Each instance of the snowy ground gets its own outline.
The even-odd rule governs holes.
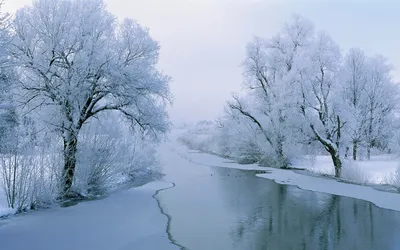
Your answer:
[[[366,186],[344,183],[331,178],[326,178],[319,176],[312,176],[309,171],[287,170],[283,170],[274,168],[262,167],[255,164],[243,165],[227,160],[217,156],[187,149],[186,147],[176,142],[175,151],[183,157],[190,161],[199,165],[244,169],[267,171],[268,173],[262,174],[258,174],[259,177],[270,179],[278,183],[294,185],[302,189],[350,197],[369,201],[380,207],[400,211],[400,194],[396,193],[380,191],[371,186]],[[370,161],[359,161],[356,165],[348,164],[348,169],[344,170],[345,176],[350,177],[362,183],[377,184],[382,184],[385,180],[387,176],[395,171],[398,165],[397,161],[389,156],[376,157]],[[303,160],[296,163],[293,167],[305,168],[316,173],[331,174],[333,170],[329,157],[324,156],[320,156],[312,160]],[[175,131],[171,137],[171,141],[176,140],[183,131]]]
[[[156,200],[152,197],[157,190],[169,188],[172,184],[162,181],[158,181],[136,188],[116,193],[105,199],[81,203],[73,207],[44,210],[26,215],[13,217],[0,222],[0,249],[15,250],[34,249],[47,250],[80,249],[84,250],[93,249],[99,250],[122,249],[180,249],[170,242],[166,233],[167,217],[161,213]]]
[[[6,216],[11,215],[9,214],[13,214],[16,212],[12,209],[7,207],[7,203],[6,196],[5,196],[2,188],[0,188],[0,218]]]
[[[15,210],[10,208],[6,207],[6,202],[2,202],[0,208],[0,218],[3,217],[9,216],[10,215],[15,214]]]
[[[362,184],[372,184],[381,185],[390,184],[390,178],[396,170],[400,162],[394,155],[381,155],[379,156],[372,156],[370,160],[364,160],[356,161],[348,160],[343,162],[343,178],[349,181]],[[317,156],[313,157],[305,157],[305,159],[295,162],[294,163],[293,167],[306,169],[311,172],[324,175],[334,175],[334,168],[330,156]]]

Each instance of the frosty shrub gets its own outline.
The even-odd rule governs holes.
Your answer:
[[[35,162],[32,157],[28,157],[20,156],[16,153],[10,154],[4,155],[1,156],[1,166],[3,186],[4,192],[6,196],[7,200],[7,205],[11,208],[21,211],[27,209],[32,202],[31,197],[33,193],[35,174]]]
[[[79,139],[80,143],[78,145],[76,178],[73,185],[74,191],[81,195],[101,193],[105,192],[108,188],[113,187],[123,182],[137,179],[139,175],[148,174],[153,174],[152,170],[157,161],[155,155],[154,143],[146,141],[139,133],[132,134],[128,127],[119,121],[119,116],[114,114],[110,114],[108,119],[104,117],[102,122],[95,121],[87,125],[83,129]]]
[[[193,126],[188,128],[184,133],[180,135],[179,139],[183,144],[189,148],[194,150],[198,150],[204,152],[220,153],[216,142],[215,137],[216,126],[214,122],[208,121],[202,121],[197,123],[197,124]]]
[[[74,189],[79,193],[90,193],[103,191],[109,181],[118,171],[118,164],[121,164],[119,156],[120,152],[119,148],[122,148],[123,141],[104,134],[91,134],[87,133],[80,137],[81,142],[78,147],[77,162],[78,163],[76,177],[74,184]]]
[[[394,172],[393,172],[385,178],[386,185],[387,184],[393,186],[399,191],[400,191],[400,165],[399,165]]]
[[[27,116],[19,117],[16,112],[12,112],[13,119],[3,120],[2,128],[2,132],[0,136],[0,182],[7,201],[7,206],[14,209],[18,212],[48,205],[53,202],[58,191],[58,186],[60,175],[59,171],[62,164],[59,144],[59,141],[53,139],[55,134],[37,133],[37,125],[32,117]]]
[[[54,201],[58,190],[57,186],[59,175],[58,171],[61,161],[61,155],[53,154],[20,154],[17,152],[13,152],[8,154],[3,154],[0,156],[1,172],[0,178],[1,177],[3,189],[7,199],[7,203],[8,207],[15,209],[19,212],[40,207],[46,206]]]
[[[149,179],[157,179],[161,177],[161,171],[155,149],[153,144],[139,139],[134,141],[129,162],[125,168],[125,172],[129,178],[135,181]]]
[[[356,161],[350,160],[343,161],[342,179],[352,182],[360,184],[368,184],[370,179],[371,179],[369,175],[358,165]]]

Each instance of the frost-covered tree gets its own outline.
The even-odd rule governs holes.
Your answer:
[[[247,55],[244,64],[245,86],[249,96],[254,100],[252,110],[248,109],[244,109],[239,99],[234,97],[234,101],[229,102],[229,108],[236,110],[255,124],[265,137],[266,142],[274,152],[278,160],[278,164],[282,167],[287,167],[289,162],[285,148],[285,144],[292,143],[291,139],[289,120],[293,118],[291,108],[294,99],[287,97],[292,95],[292,90],[287,79],[292,73],[294,62],[303,48],[308,45],[309,41],[313,32],[313,26],[309,21],[298,16],[294,16],[291,22],[286,24],[279,34],[269,39],[255,38],[253,42],[249,43],[247,47]]]
[[[16,112],[16,107],[13,101],[13,95],[11,92],[15,83],[16,77],[12,61],[9,56],[10,52],[11,35],[9,30],[10,20],[10,15],[1,11],[4,1],[0,1],[0,152],[4,152],[9,150],[15,140],[11,139],[15,136],[16,131],[15,131],[18,124],[18,116]]]
[[[0,67],[3,68],[10,65],[10,61],[8,57],[9,53],[9,45],[11,36],[8,28],[10,23],[10,16],[9,14],[2,11],[2,7],[4,3],[4,0],[0,0]]]
[[[256,115],[260,115],[254,109],[250,98],[242,97],[235,95],[233,96],[234,102],[229,101],[223,118],[220,122],[220,129],[219,136],[220,146],[224,155],[227,155],[236,159],[242,163],[251,163],[263,161],[263,158],[268,157],[269,164],[273,164],[270,159],[276,158],[276,151],[274,151],[272,138],[267,128],[262,124],[262,120],[259,121]],[[273,155],[268,155],[270,151]]]
[[[391,78],[390,73],[391,68],[383,58],[379,56],[375,57],[368,57],[359,49],[351,49],[345,58],[340,77],[342,88],[341,95],[345,105],[342,109],[347,112],[345,133],[346,132],[351,140],[353,155],[353,160],[357,159],[358,150],[359,145],[364,146],[367,150],[367,157],[370,158],[370,149],[373,147],[384,149],[388,143],[392,128],[393,113],[396,105],[397,88]]]
[[[398,97],[398,87],[394,83],[391,76],[391,67],[382,56],[377,56],[369,59],[368,66],[366,93],[365,114],[366,112],[366,125],[364,129],[365,143],[367,150],[367,158],[370,159],[371,153],[371,148],[385,148],[393,132],[392,130],[393,126],[392,122],[394,114],[393,113],[397,105]]]
[[[294,82],[298,91],[299,109],[303,117],[304,126],[311,128],[310,136],[318,141],[331,156],[335,169],[335,176],[340,178],[342,169],[341,151],[340,147],[341,143],[342,129],[345,123],[342,118],[342,114],[341,105],[338,100],[340,85],[337,77],[340,64],[340,52],[339,48],[328,35],[321,33],[316,35],[309,47],[303,53],[298,59],[296,66],[298,71],[295,76],[296,80]]]
[[[359,49],[351,49],[346,56],[341,70],[340,80],[343,87],[341,93],[343,99],[347,109],[348,115],[346,120],[347,122],[345,130],[348,134],[350,138],[350,142],[352,145],[352,152],[353,160],[357,160],[357,156],[359,144],[363,142],[364,136],[363,138],[366,121],[366,108],[367,94],[366,96],[368,66],[367,68],[367,60],[368,60],[363,51]]]
[[[105,3],[101,0],[34,0],[32,6],[21,9],[17,12],[12,26],[15,37],[13,41],[13,56],[19,66],[21,88],[26,106],[39,112],[46,112],[46,122],[59,132],[63,140],[64,163],[60,195],[64,197],[71,195],[71,188],[74,177],[79,133],[85,124],[102,113],[114,111],[120,113],[134,128],[138,128],[146,134],[155,138],[161,133],[167,132],[168,126],[167,116],[165,108],[170,99],[168,77],[156,69],[160,47],[149,35],[147,30],[131,19],[126,19],[121,23],[105,9]]]

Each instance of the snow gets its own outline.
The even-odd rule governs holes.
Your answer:
[[[99,250],[120,249],[179,249],[170,242],[166,233],[167,217],[160,212],[156,200],[152,197],[157,190],[168,188],[172,185],[164,181],[157,181],[135,188],[118,192],[104,199],[81,203],[73,207],[44,210],[26,215],[16,216],[6,220],[0,221],[0,235],[1,249],[13,250],[28,249],[57,250],[70,249],[82,250],[93,249]]]
[[[5,217],[10,215],[15,214],[16,211],[14,209],[6,207],[0,207],[0,218]]]
[[[305,190],[313,191],[349,197],[372,202],[378,207],[400,211],[400,194],[398,193],[380,191],[371,186],[359,185],[340,182],[335,179],[318,176],[313,176],[309,171],[289,170],[285,170],[274,168],[262,167],[255,164],[243,165],[224,159],[220,157],[192,150],[188,150],[185,146],[181,145],[177,142],[175,148],[176,152],[189,161],[198,165],[231,168],[247,170],[259,170],[268,172],[264,174],[257,174],[258,177],[274,180],[276,183],[283,184],[293,185]],[[385,180],[386,176],[395,171],[398,164],[397,161],[389,156],[374,157],[372,161],[358,161],[356,167],[349,164],[348,168],[354,169],[347,171],[349,177],[354,170],[361,169],[368,177],[367,182],[379,184]],[[320,156],[315,159],[314,164],[304,161],[295,163],[295,167],[302,167],[320,173],[332,174],[333,167],[329,157],[324,156]],[[171,137],[178,137],[180,132],[178,131]]]
[[[343,179],[353,182],[363,184],[368,184],[383,185],[388,184],[388,179],[396,170],[399,165],[399,161],[396,156],[388,155],[380,155],[378,156],[372,156],[370,160],[362,160],[358,161],[346,160],[343,163]],[[311,158],[309,157],[305,157],[301,160],[295,161],[292,167],[299,168],[303,168],[318,174],[329,175],[334,175],[334,167],[330,156],[323,156],[319,155]]]
[[[349,197],[372,202],[377,206],[383,208],[400,211],[400,193],[385,192],[377,190],[370,186],[365,186],[340,182],[334,179],[330,179],[300,174],[290,170],[272,169],[271,173],[263,174],[258,174],[257,176],[273,180],[277,183],[294,185],[302,189]]]
[[[3,189],[0,189],[0,218],[9,216],[10,215],[15,214],[15,210],[7,207],[7,203],[6,196],[2,193],[3,191]]]

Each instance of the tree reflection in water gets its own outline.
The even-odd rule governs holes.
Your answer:
[[[238,221],[233,225],[230,236],[233,240],[235,249],[264,249],[297,250],[301,249],[310,250],[332,249],[336,250],[345,249],[361,250],[376,249],[400,249],[400,242],[398,238],[400,230],[400,213],[393,211],[381,209],[368,202],[349,198],[301,190],[296,187],[277,184],[268,180],[254,177],[254,173],[227,169],[217,169],[218,176],[235,176],[235,182],[228,178],[220,178],[220,185],[226,205],[226,209],[237,214]]]

